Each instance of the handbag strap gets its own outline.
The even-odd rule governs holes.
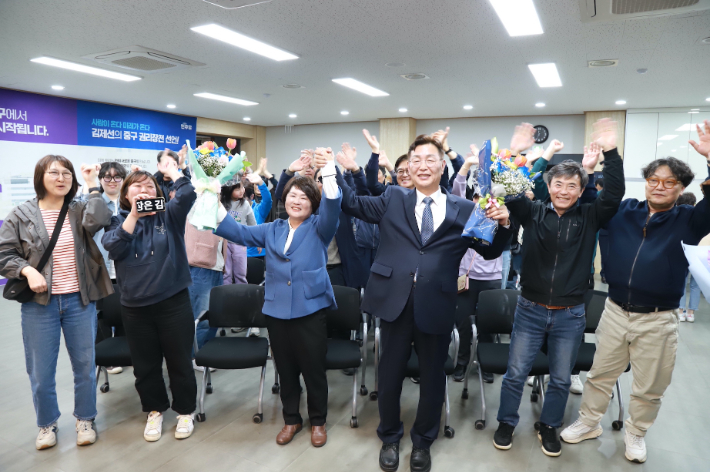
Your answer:
[[[48,261],[48,260],[51,255],[59,237],[66,216],[68,211],[68,203],[65,202],[60,212],[48,246],[46,251],[42,256],[36,268],[35,269],[40,273]]]
[[[473,258],[472,256],[471,262],[468,269],[466,273],[467,278],[468,277],[477,253],[474,250]]]

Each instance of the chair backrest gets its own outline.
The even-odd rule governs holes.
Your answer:
[[[209,325],[216,328],[225,327],[266,327],[265,317],[262,312],[264,301],[264,287],[250,284],[231,284],[214,287],[210,293],[209,316]]]
[[[334,285],[333,290],[338,308],[334,310],[326,310],[327,318],[327,327],[329,332],[333,330],[345,330],[350,331],[359,329],[362,318],[360,307],[360,293],[357,289],[348,287]]]
[[[262,258],[248,257],[247,260],[247,271],[246,275],[247,283],[250,284],[258,285],[265,280],[265,263]]]
[[[120,301],[120,293],[118,285],[113,284],[114,293],[98,301],[97,302],[97,311],[101,319],[111,327],[122,327],[122,320],[121,311],[122,307]]]
[[[596,290],[593,291],[589,290],[585,296],[585,308],[586,320],[585,333],[594,333],[596,330],[604,310],[606,298],[608,297],[608,293]]]
[[[519,295],[520,291],[516,290],[502,289],[495,290],[487,290],[480,292],[476,312],[476,324],[479,334],[508,334],[512,333],[513,321]]]

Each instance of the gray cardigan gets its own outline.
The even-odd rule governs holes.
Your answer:
[[[114,291],[101,252],[92,238],[95,232],[111,223],[111,212],[100,194],[90,194],[86,201],[71,201],[67,215],[71,226],[75,244],[75,253],[81,297],[84,305],[105,297]],[[44,225],[37,199],[35,198],[15,207],[0,226],[0,274],[8,278],[23,278],[21,271],[28,265],[36,267],[43,252],[49,245],[50,235]],[[51,294],[52,278],[52,257],[42,271],[49,289],[45,292],[35,294],[33,301],[42,305],[48,305]]]

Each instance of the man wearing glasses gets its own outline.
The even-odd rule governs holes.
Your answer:
[[[630,199],[623,201],[617,214],[608,224],[609,252],[606,264],[606,277],[609,284],[609,294],[596,334],[597,347],[593,365],[585,383],[579,419],[561,433],[564,442],[575,443],[598,437],[602,432],[600,421],[608,406],[613,386],[630,362],[633,373],[633,382],[625,433],[626,459],[643,464],[647,457],[644,436],[657,417],[663,395],[670,382],[675,363],[678,338],[677,308],[684,293],[688,264],[680,243],[695,245],[710,232],[710,206],[706,200],[710,191],[710,179],[700,185],[704,198],[694,207],[684,205],[676,206],[677,199],[692,182],[695,175],[686,163],[672,157],[655,160],[642,169],[645,185],[645,201]],[[707,161],[710,168],[710,123],[706,120],[703,127],[697,126],[700,143],[689,142]]]

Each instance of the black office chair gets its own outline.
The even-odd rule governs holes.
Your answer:
[[[472,352],[476,352],[480,385],[482,412],[481,419],[475,421],[475,429],[480,430],[485,429],[486,419],[486,412],[485,395],[483,386],[482,371],[501,375],[506,373],[508,364],[510,344],[502,343],[477,343],[477,334],[512,334],[513,321],[518,299],[520,292],[516,290],[502,290],[488,290],[480,293],[476,312],[477,324],[473,325],[474,338],[474,344]],[[536,377],[536,382],[544,403],[544,375],[549,374],[549,366],[547,358],[542,352],[538,351],[529,375]],[[531,401],[537,401],[537,395],[534,391],[531,397]],[[472,360],[469,364],[468,370],[474,362],[472,355]]]
[[[585,302],[586,320],[585,333],[595,333],[605,307],[605,303],[608,295],[607,292],[589,290],[585,295]],[[575,365],[575,370],[588,372],[592,366],[596,349],[596,344],[583,342],[580,345]],[[612,428],[617,431],[623,429],[624,407],[621,388],[620,379],[617,379],[616,386],[619,408],[619,414],[618,419],[612,422]],[[630,372],[630,363],[625,371]],[[615,394],[612,391],[612,399]]]
[[[249,257],[247,259],[247,267],[246,278],[248,284],[260,285],[265,279],[265,263],[263,258]]]
[[[109,337],[96,344],[95,349],[95,363],[97,367],[96,380],[98,387],[100,372],[104,372],[105,383],[101,385],[100,390],[103,394],[110,390],[107,367],[122,366],[132,366],[132,362],[129,348],[126,336],[119,336],[117,337]],[[113,284],[114,293],[97,302],[97,318],[102,320],[104,323],[112,328],[118,328],[122,327],[122,322],[120,296],[118,285]]]
[[[204,368],[197,421],[202,422],[206,419],[204,403],[206,393],[212,393],[211,375],[209,367],[232,370],[261,367],[261,376],[257,412],[253,416],[254,423],[261,423],[263,419],[263,411],[262,402],[267,360],[270,359],[268,337],[215,337],[198,350],[196,337],[194,341],[195,363]],[[209,309],[201,314],[195,324],[207,319],[211,328],[230,327],[266,327],[265,319],[262,311],[264,300],[264,288],[257,285],[234,284],[214,287],[211,291]]]

